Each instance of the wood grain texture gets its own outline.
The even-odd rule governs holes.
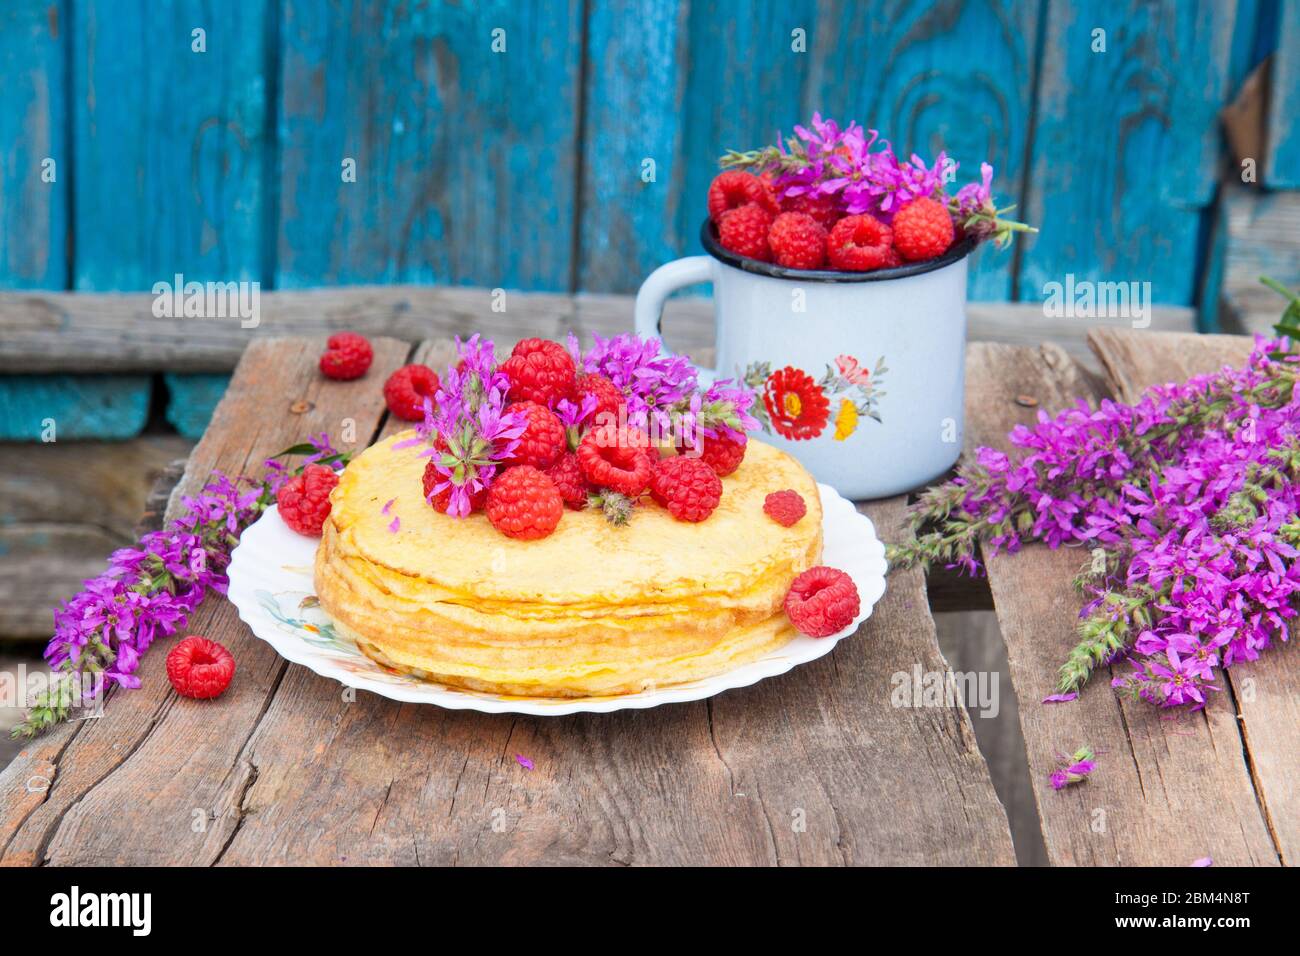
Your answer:
[[[1300,2],[1296,0],[1277,0],[1279,10],[1277,44],[1271,67],[1272,85],[1268,120],[1267,151],[1263,169],[1263,181],[1272,189],[1300,189],[1300,122],[1296,115],[1296,104],[1300,99]]]
[[[675,228],[680,203],[699,208],[700,197],[682,197],[685,170],[679,160],[682,138],[680,107],[688,58],[687,4],[679,0],[636,0],[619,4],[591,4],[587,26],[585,102],[577,277],[576,288],[629,292],[653,269],[679,255],[685,247]],[[654,162],[653,181],[643,178],[643,163]]]
[[[239,661],[239,673],[217,709],[176,696],[165,679],[164,654],[147,654],[140,669],[142,690],[111,695],[104,718],[58,730],[0,775],[0,794],[20,785],[32,766],[55,764],[54,783],[36,806],[21,802],[22,820],[4,819],[0,831],[13,833],[0,852],[0,863],[122,861],[184,862],[218,854],[237,814],[218,798],[243,770],[237,759],[286,666],[273,650],[242,627],[230,603],[210,597],[191,620],[189,630],[219,638]],[[326,430],[338,441],[349,419],[361,444],[369,441],[379,423],[384,403],[373,383],[405,362],[410,347],[392,340],[375,340],[375,362],[367,377],[347,383],[325,381],[314,369],[323,338],[253,344],[210,428],[191,456],[189,466],[173,500],[198,490],[215,467],[233,475],[260,471],[262,461],[308,434]],[[308,409],[297,415],[290,408],[301,399]]]
[[[415,341],[428,337],[467,337],[477,331],[506,346],[530,334],[560,339],[571,329],[585,339],[593,332],[608,336],[632,329],[633,297],[620,295],[509,292],[497,300],[489,289],[409,286],[363,286],[343,288],[262,293],[260,323],[255,329],[242,329],[237,321],[218,319],[159,319],[152,316],[150,294],[0,293],[0,372],[96,371],[196,373],[232,371],[247,344],[257,338],[316,334],[345,329]],[[973,302],[967,306],[969,340],[1032,344],[1046,339],[1060,343],[1076,360],[1094,361],[1086,342],[1087,329],[1107,320],[1047,318],[1040,306],[1031,303]],[[671,350],[691,354],[714,343],[712,300],[701,296],[669,299],[663,317],[664,340]],[[1182,307],[1155,307],[1151,317],[1151,330],[1192,331],[1195,311]]]
[[[52,0],[44,3],[8,3],[0,6],[0,84],[6,101],[0,113],[0,288],[64,288],[67,276],[68,238],[66,223],[68,187],[73,171],[67,136],[67,94],[64,74],[68,3]],[[45,181],[43,163],[52,159],[54,182]]]
[[[84,580],[102,571],[109,553],[134,541],[135,526],[154,478],[174,457],[187,454],[191,444],[174,436],[148,436],[121,443],[64,442],[35,446],[0,443],[0,502],[4,502],[0,526],[0,637],[48,639],[53,608],[76,592]]]
[[[1232,2],[1129,2],[1049,0],[1025,213],[1043,231],[1024,245],[1018,297],[1041,300],[1044,284],[1073,272],[1078,279],[1151,282],[1155,302],[1189,305],[1195,294],[1195,250],[1201,209],[1212,199],[1220,146],[1216,112],[1231,94],[1228,85],[1239,6]],[[1093,30],[1105,30],[1106,52],[1092,52]],[[1239,28],[1253,30],[1253,20]]]
[[[363,282],[470,282],[491,287],[568,289],[570,283],[582,25],[580,0],[552,3],[411,4],[385,0],[348,0],[323,17],[316,3],[286,0],[282,15],[280,85],[280,196],[276,284],[280,287]],[[342,163],[355,159],[356,182],[344,182]],[[505,52],[493,52],[494,30],[504,30]]]
[[[1279,857],[1259,808],[1234,709],[1221,697],[1199,714],[1171,715],[1149,705],[1122,700],[1108,687],[1109,669],[1101,669],[1076,701],[1055,706],[1038,703],[1055,689],[1057,669],[1076,639],[1075,627],[1083,601],[1070,583],[1087,554],[1078,549],[1028,545],[1019,554],[988,557],[987,570],[1017,696],[1030,771],[1049,859],[1055,865],[1184,865],[1208,855],[1219,865],[1276,865]],[[1017,423],[1032,424],[1037,411],[1017,404],[1017,396],[1032,396],[1049,413],[1094,393],[1093,383],[1057,347],[1034,350],[996,345],[973,345],[967,353],[968,443],[1010,449],[1005,434]],[[1054,792],[1047,781],[1062,755],[1087,744],[1100,752],[1098,767],[1087,783]],[[1146,349],[1157,350],[1162,337],[1150,333],[1137,335]]]
[[[1237,710],[1253,782],[1280,859],[1289,866],[1300,862],[1300,792],[1297,788],[1297,774],[1300,768],[1300,655],[1295,646],[1300,629],[1292,624],[1290,644],[1276,643],[1256,661],[1239,663],[1221,673],[1217,683],[1226,687],[1222,702],[1229,711]],[[1097,333],[1092,341],[1112,375],[1120,398],[1131,403],[1148,386],[1216,371],[1226,365],[1241,366],[1251,351],[1252,339],[1238,336],[1162,336],[1161,347],[1153,349],[1142,335],[1107,330]]]
[[[138,435],[146,422],[152,386],[150,378],[144,375],[77,375],[44,374],[40,375],[0,375],[0,442],[42,442],[46,436],[47,422],[53,420],[55,440],[123,440]]]
[[[207,427],[216,408],[229,384],[230,376],[226,374],[176,374],[168,373],[162,377],[167,392],[166,419],[181,436],[194,440],[199,439]]]
[[[710,701],[645,711],[544,720],[446,711],[346,693],[338,684],[284,663],[241,625],[226,601],[205,603],[191,627],[228,643],[241,669],[218,709],[174,698],[162,678],[162,656],[145,658],[142,690],[114,698],[105,717],[74,734],[61,730],[0,773],[0,794],[39,767],[56,780],[44,798],[4,796],[0,861],[12,863],[671,863],[1012,863],[1008,826],[962,706],[894,707],[891,677],[914,668],[945,672],[919,571],[899,575],[865,627],[820,662]],[[334,427],[341,416],[353,417],[367,441],[380,414],[375,394],[365,383],[324,383],[311,371],[319,340],[251,345],[186,474],[185,489],[214,466],[239,471],[306,431]],[[868,508],[884,536],[895,535],[905,504],[898,498]],[[374,374],[405,360],[405,347],[380,340]],[[274,412],[300,396],[315,406],[297,420]],[[448,357],[446,341],[425,345],[416,355],[437,362]],[[513,755],[528,755],[537,770],[525,772]]]
[[[72,6],[72,90],[76,169],[73,229],[77,238],[73,287],[84,290],[141,289],[183,273],[187,281],[262,279],[264,183],[268,158],[266,83],[268,16],[273,0],[240,0],[216,6],[201,0],[180,0],[160,6],[140,0],[80,0]],[[206,52],[194,52],[193,30],[206,30]]]
[[[951,188],[980,178],[979,163],[987,160],[996,169],[995,192],[1004,204],[1016,203],[1023,189],[1025,151],[1031,132],[1040,4],[1037,0],[985,0],[920,4],[898,0],[886,3],[837,2],[819,5],[811,70],[804,99],[804,116],[817,110],[845,121],[854,118],[892,140],[901,157],[917,152],[930,163],[941,149],[961,164]],[[1013,253],[987,247],[971,262],[970,295],[976,299],[1012,299]]]

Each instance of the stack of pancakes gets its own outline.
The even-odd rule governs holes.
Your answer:
[[[340,632],[384,666],[449,685],[513,696],[599,696],[625,694],[710,676],[758,658],[796,636],[782,608],[792,578],[820,561],[823,519],[815,481],[793,458],[752,438],[740,469],[725,479],[721,505],[704,523],[679,522],[648,500],[624,527],[612,527],[598,511],[566,511],[557,529],[545,539],[521,542],[498,533],[481,513],[458,519],[438,513],[422,499],[423,446],[394,448],[414,435],[407,431],[370,447],[349,465],[335,491],[314,568],[318,599]],[[808,504],[808,514],[792,528],[784,528],[761,511],[767,493],[788,488],[798,491]]]

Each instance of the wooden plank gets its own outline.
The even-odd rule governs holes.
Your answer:
[[[452,282],[507,288],[569,288],[573,235],[582,2],[522,4],[499,1],[471,4],[410,4],[396,0],[349,0],[323,18],[316,3],[288,0],[283,9],[279,109],[281,171],[276,285],[282,287],[365,282]],[[493,52],[494,30],[504,30],[505,52]],[[355,182],[344,181],[343,163],[355,159]]]
[[[67,94],[64,65],[65,3],[9,3],[0,6],[0,86],[5,92],[5,108],[0,111],[0,251],[0,288],[64,288],[67,283],[68,238],[66,228],[68,187],[73,169],[66,139]]]
[[[831,864],[1012,863],[1008,829],[963,707],[899,708],[890,704],[890,675],[920,667],[944,672],[918,572],[898,576],[867,626],[827,657],[787,675],[702,702],[636,712],[543,719],[411,707],[364,693],[349,703],[335,683],[291,667],[244,755],[254,782],[240,797],[241,819],[219,862],[234,865],[298,862],[335,863]],[[869,507],[883,534],[893,533],[905,510],[902,498]],[[517,752],[530,757],[537,769],[526,773],[513,759]],[[892,800],[887,820],[877,809]]]
[[[75,289],[141,289],[183,273],[187,281],[261,280],[263,253],[263,190],[268,152],[266,91],[269,0],[238,0],[215,9],[204,0],[178,0],[161,6],[140,1],[89,0],[72,4],[73,123],[76,137],[74,227],[76,238]],[[205,30],[206,52],[195,52],[194,30]]]
[[[230,382],[230,376],[226,374],[196,374],[184,375],[167,373],[163,378],[167,391],[166,419],[183,437],[195,440],[200,438],[210,422],[213,413]]]
[[[1291,628],[1291,646],[1276,644],[1253,662],[1242,662],[1222,672],[1221,685],[1226,685],[1225,707],[1238,712],[1252,779],[1281,860],[1288,864],[1300,863],[1300,790],[1297,786],[1297,756],[1300,752],[1300,656],[1294,647],[1300,630],[1294,623]],[[1183,380],[1190,376],[1217,371],[1225,365],[1242,366],[1250,353],[1253,341],[1240,336],[1194,336],[1164,337],[1160,348],[1152,349],[1143,336],[1108,329],[1095,334],[1092,340],[1116,383],[1119,398],[1132,403],[1150,385]]]
[[[232,688],[216,704],[178,699],[165,677],[163,645],[144,658],[139,673],[142,689],[112,695],[103,718],[62,729],[39,741],[0,774],[0,836],[11,834],[0,852],[0,863],[36,863],[47,860],[197,859],[200,847],[215,857],[236,815],[211,797],[240,777],[238,756],[287,665],[273,650],[242,627],[230,603],[210,597],[194,616],[187,631],[219,637],[240,663]],[[384,402],[375,383],[405,362],[409,346],[392,340],[375,340],[375,364],[364,378],[346,383],[326,381],[315,370],[323,338],[277,342],[263,341],[252,344],[210,428],[194,451],[179,490],[187,494],[197,491],[214,468],[233,475],[260,469],[262,461],[308,434],[326,430],[339,440],[344,418],[353,420],[360,443],[368,442],[380,420]],[[10,800],[9,792],[20,789],[36,767],[55,780],[34,807],[30,798]],[[303,399],[307,410],[297,415],[289,407]],[[204,833],[191,829],[196,820],[207,827]]]
[[[1088,280],[1150,281],[1155,302],[1190,305],[1196,292],[1197,236],[1201,211],[1213,196],[1219,152],[1218,110],[1231,94],[1228,84],[1238,12],[1236,3],[1125,2],[1049,0],[1025,213],[1043,231],[1024,244],[1018,294],[1021,299],[1041,299],[1045,282],[1063,281],[1066,271]],[[1093,52],[1094,30],[1105,30],[1106,52]]]
[[[198,373],[231,371],[248,343],[256,338],[314,334],[343,329],[416,341],[428,337],[467,337],[478,330],[504,347],[531,334],[561,339],[571,329],[585,339],[591,332],[609,336],[632,329],[633,300],[630,296],[598,294],[509,293],[497,300],[489,289],[405,286],[358,287],[262,293],[259,325],[246,330],[230,319],[190,319],[178,322],[153,317],[151,294],[0,293],[0,372],[96,371]],[[1062,344],[1073,357],[1095,361],[1085,343],[1087,329],[1107,320],[1124,325],[1132,320],[1047,318],[1039,304],[971,301],[968,306],[969,339],[1030,344],[1047,339]],[[663,321],[665,343],[674,350],[691,354],[714,344],[712,300],[701,296],[669,299]],[[1152,311],[1150,329],[1191,331],[1196,313],[1189,308],[1156,306]]]
[[[35,446],[0,444],[0,636],[7,638],[49,638],[52,608],[78,590],[81,582],[101,571],[110,552],[133,541],[136,524],[154,478],[171,459],[188,454],[190,443],[174,436],[149,436],[122,443],[60,442]]]
[[[804,100],[804,113],[810,115],[815,109],[844,120],[855,119],[891,138],[902,157],[916,150],[929,162],[942,149],[961,163],[956,184],[979,180],[979,164],[986,160],[996,168],[995,192],[1006,205],[1018,202],[1023,189],[1025,152],[1031,131],[1040,3],[1035,0],[982,0],[973,4],[835,3],[820,6]],[[974,299],[1012,299],[1013,252],[988,247],[973,258],[969,292]]]
[[[151,380],[145,375],[6,375],[0,376],[0,442],[39,442],[49,439],[52,426],[54,440],[121,440],[137,436],[146,423],[151,392]]]
[[[103,863],[387,862],[780,863],[1013,863],[1006,821],[961,704],[917,708],[893,706],[890,680],[898,673],[945,672],[919,571],[898,574],[865,628],[826,657],[791,674],[707,701],[638,712],[550,719],[492,716],[404,705],[369,694],[354,695],[300,667],[287,667],[240,624],[226,602],[206,604],[192,628],[226,642],[241,663],[236,682],[216,706],[160,694],[162,655],[145,658],[143,690],[116,696],[104,718],[76,734],[66,752],[37,747],[0,776],[0,837],[12,833],[0,862]],[[212,465],[238,470],[304,431],[328,427],[344,414],[357,418],[359,436],[377,419],[376,396],[367,379],[341,386],[321,382],[310,370],[320,342],[252,345],[186,475],[188,488]],[[36,765],[50,770],[56,781],[44,802],[20,801],[8,791]],[[267,412],[286,403],[285,382],[311,381],[303,395],[316,406],[296,422]],[[883,536],[895,535],[906,504],[897,498],[868,507]],[[529,774],[512,759],[515,752],[528,755],[538,768]],[[446,357],[445,342],[421,355]]]
[[[1108,687],[1109,669],[1101,668],[1076,702],[1041,706],[1042,698],[1055,691],[1057,669],[1076,639],[1077,616],[1083,601],[1070,583],[1086,555],[1074,547],[1054,551],[1032,544],[1017,554],[989,557],[987,569],[1020,709],[1020,720],[1049,860],[1056,865],[1187,865],[1207,855],[1219,865],[1277,865],[1278,857],[1258,807],[1233,709],[1220,697],[1200,714],[1171,715],[1149,705],[1122,700]],[[986,343],[969,348],[967,366],[967,436],[971,449],[979,444],[1009,450],[1006,434],[1017,423],[1032,424],[1039,409],[1054,412],[1081,397],[1095,397],[1092,383],[1058,347],[1033,350]],[[1086,745],[1101,751],[1098,770],[1083,784],[1056,793],[1047,782],[1061,754]],[[1158,350],[1159,336],[1143,332],[1144,348]],[[1016,399],[1024,395],[1036,399],[1037,408],[1024,408]]]
[[[1260,275],[1267,275],[1292,288],[1300,288],[1300,193],[1272,193],[1237,185],[1225,185],[1222,202],[1226,246],[1220,306],[1222,328],[1228,332],[1273,335],[1272,327],[1279,319],[1287,303],[1282,297],[1259,282]]]
[[[632,0],[626,4],[591,4],[587,24],[582,176],[580,185],[579,254],[576,289],[629,292],[654,268],[681,254],[689,240],[677,233],[679,203],[698,211],[703,197],[682,197],[684,169],[679,157],[682,142],[681,109],[686,69],[688,5],[680,0]],[[654,180],[646,182],[645,161],[654,162]],[[713,158],[693,157],[694,161],[707,163]]]
[[[1271,189],[1300,189],[1300,121],[1297,121],[1295,104],[1300,100],[1300,0],[1278,0],[1279,9],[1277,47],[1273,57],[1271,73],[1272,81],[1268,122],[1267,150],[1263,171],[1263,180]]]

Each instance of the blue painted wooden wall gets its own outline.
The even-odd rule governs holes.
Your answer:
[[[1252,65],[1276,47],[1274,96],[1266,180],[1299,187],[1300,0],[888,0],[551,0],[413,4],[402,0],[8,0],[0,8],[0,287],[141,290],[180,271],[189,279],[259,279],[265,289],[360,283],[450,283],[537,290],[633,291],[645,273],[669,258],[695,251],[705,189],[721,149],[764,143],[816,110],[881,128],[903,149],[954,154],[972,178],[986,156],[997,167],[997,191],[1043,229],[1012,251],[981,250],[971,280],[972,297],[1036,300],[1044,282],[1063,275],[1150,280],[1157,302],[1194,305],[1209,262],[1206,217],[1223,157],[1216,113]],[[40,179],[46,158],[58,164],[55,183]],[[343,182],[342,163],[355,160],[357,182]],[[194,30],[205,30],[206,52],[192,51]],[[1106,52],[1093,52],[1095,30],[1106,31]],[[656,163],[653,183],[640,176],[646,158]],[[491,49],[497,29],[504,31],[505,53]],[[797,29],[806,37],[806,51],[791,49]]]

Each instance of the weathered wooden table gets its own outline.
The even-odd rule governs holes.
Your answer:
[[[890,574],[888,592],[862,630],[826,657],[778,678],[704,701],[640,711],[546,719],[447,711],[358,694],[285,661],[247,630],[228,603],[212,597],[188,629],[225,642],[240,663],[235,683],[217,703],[180,699],[170,690],[160,651],[145,657],[141,690],[113,694],[102,718],[69,724],[29,745],[0,776],[0,862],[15,864],[533,863],[1014,864],[1008,823],[961,701],[896,707],[894,675],[945,671],[923,574],[911,570]],[[1081,555],[1030,547],[989,561],[988,591],[935,588],[967,606],[991,599],[1003,631],[1048,858],[1056,864],[1186,864],[1209,855],[1219,864],[1278,864],[1300,859],[1300,654],[1289,646],[1235,669],[1203,713],[1172,714],[1117,699],[1101,673],[1076,703],[1042,707],[1072,636],[1080,600],[1069,585]],[[244,354],[230,389],[191,458],[178,490],[194,492],[211,469],[256,471],[265,457],[321,429],[337,437],[351,418],[360,445],[391,430],[377,385],[399,364],[445,352],[445,345],[378,339],[374,369],[358,383],[325,382],[314,372],[321,339],[257,339]],[[1058,346],[971,345],[968,357],[968,442],[1005,447],[1008,428],[1082,396],[1132,398],[1141,387],[1242,360],[1248,340],[1111,330],[1090,337],[1105,380],[1087,372]],[[1104,752],[1089,782],[1056,793],[1046,783],[1058,753],[1087,743]],[[907,504],[903,497],[862,504],[886,541],[897,535]],[[536,769],[524,770],[514,755],[527,754]]]

